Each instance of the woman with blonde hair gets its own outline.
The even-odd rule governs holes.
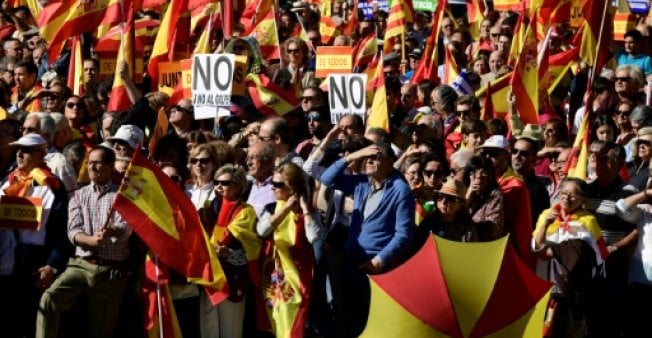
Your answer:
[[[266,237],[262,276],[262,301],[267,311],[271,331],[278,337],[303,336],[304,325],[308,315],[309,299],[312,288],[312,277],[314,262],[312,244],[322,233],[318,215],[309,204],[310,195],[305,175],[301,167],[289,162],[275,170],[272,180],[273,190],[276,201],[266,206],[256,228],[260,237]]]
[[[250,282],[250,275],[248,271],[248,263],[257,259],[260,252],[261,242],[255,230],[257,219],[255,211],[251,205],[247,204],[244,200],[247,183],[245,172],[242,167],[231,164],[226,164],[218,169],[214,176],[214,185],[216,194],[221,198],[217,218],[210,240],[216,251],[219,260],[228,282],[228,298],[213,307],[207,297],[202,297],[201,302],[203,316],[201,327],[212,337],[230,337],[237,338],[242,337],[245,308],[245,294]]]

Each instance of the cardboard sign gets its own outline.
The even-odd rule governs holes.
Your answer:
[[[241,55],[235,55],[235,69],[233,82],[232,95],[244,95],[246,87],[247,63],[247,56]]]
[[[414,11],[418,11],[429,12],[434,12],[436,8],[437,2],[437,0],[413,0]]]
[[[192,59],[185,59],[180,61],[181,67],[182,76],[183,98],[191,98],[192,94],[191,90],[192,82]]]
[[[42,199],[37,197],[24,197],[2,196],[0,198],[0,228],[36,230],[40,229],[42,213]]]
[[[624,36],[627,32],[636,28],[637,23],[637,19],[636,15],[628,13],[616,13],[614,17],[614,27],[613,25],[614,40],[620,41],[624,41]]]
[[[352,69],[352,47],[348,46],[339,47],[327,46],[317,47],[316,56],[316,70],[315,77],[320,78],[324,78],[331,74],[344,74],[351,73]]]
[[[215,118],[220,110],[219,108],[229,108],[231,101],[231,95],[235,70],[235,56],[232,54],[196,54],[192,59],[192,99],[195,115],[195,119],[202,119]]]
[[[367,74],[334,74],[328,76],[329,98],[329,104],[331,112],[331,122],[337,124],[342,116],[353,113],[359,115],[364,119],[366,108],[366,90]]]
[[[158,81],[158,90],[162,92],[171,96],[178,83],[182,77],[182,72],[181,63],[178,61],[171,62],[162,62],[158,63],[158,72],[159,76]]]

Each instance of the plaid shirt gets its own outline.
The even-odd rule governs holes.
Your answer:
[[[70,241],[75,245],[74,238],[79,232],[91,236],[102,229],[111,210],[118,186],[110,182],[103,186],[92,183],[79,189],[75,193],[69,204],[68,237]],[[117,212],[113,212],[107,226],[121,230],[114,243],[110,240],[105,241],[99,246],[95,248],[85,248],[77,245],[75,255],[78,257],[88,257],[92,256],[103,259],[121,261],[127,258],[129,254],[128,243],[128,239],[131,234],[132,230],[121,216]]]

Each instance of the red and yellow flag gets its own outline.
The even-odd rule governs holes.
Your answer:
[[[511,81],[512,89],[514,93],[518,98],[516,105],[520,117],[523,123],[529,123],[538,124],[539,95],[538,91],[539,83],[537,57],[537,43],[535,37],[536,27],[536,20],[531,20],[526,30],[524,41],[523,48],[516,63]]]
[[[567,160],[566,165],[563,170],[567,173],[567,177],[573,177],[586,180],[587,176],[588,162],[589,157],[590,127],[589,123],[590,119],[588,110],[585,111],[572,148]]]
[[[577,34],[575,39],[580,38],[581,45],[579,53],[583,61],[589,65],[593,66],[597,73],[599,74],[602,68],[608,62],[610,50],[609,44],[612,39],[614,9],[607,0],[587,0],[584,4],[583,8],[584,22]],[[604,16],[604,26],[601,25]],[[602,38],[599,40],[600,34],[602,34]]]
[[[481,24],[484,19],[485,3],[483,0],[466,0],[466,5],[469,24],[469,32],[474,40],[478,40],[480,37]]]
[[[109,101],[107,105],[107,110],[112,111],[119,111],[128,110],[132,105],[127,92],[127,88],[122,78],[123,65],[127,67],[129,73],[128,76],[134,80],[135,61],[134,54],[134,9],[132,3],[131,7],[125,9],[128,13],[125,21],[121,43],[116,62],[116,68],[114,76],[113,85]]]
[[[274,1],[270,0],[248,0],[240,19],[240,23],[244,25],[245,29],[243,33],[243,36],[249,35],[255,28],[258,23],[264,19],[264,18],[272,8],[274,5]]]
[[[388,131],[390,128],[386,89],[385,84],[385,79],[383,71],[383,65],[382,58],[379,58],[376,68],[373,83],[369,82],[375,89],[370,112],[366,122],[366,129],[375,128],[381,128]]]
[[[579,55],[579,47],[574,47],[570,49],[550,56],[549,59],[549,64],[550,86],[547,93],[552,93],[569,69],[571,69],[571,66],[576,63]]]
[[[75,36],[72,40],[71,46],[70,59],[70,64],[68,72],[67,86],[71,89],[74,95],[82,95],[83,86],[84,78],[83,65],[81,43],[79,36]]]
[[[277,30],[275,11],[273,7],[256,23],[252,26],[251,30],[247,36],[254,37],[258,42],[261,52],[261,56],[265,59],[279,59],[281,55]]]
[[[297,106],[300,102],[295,94],[280,87],[263,74],[253,74],[251,73],[247,75],[247,91],[256,108],[262,113],[267,116],[282,116]]]
[[[410,0],[393,0],[390,7],[384,37],[385,41],[389,41],[390,38],[399,37],[402,39],[402,43],[404,43],[408,23],[414,22],[414,10]],[[390,51],[392,47],[390,43],[386,43],[385,50],[386,53]]]
[[[158,91],[158,62],[173,61],[176,31],[179,25],[180,18],[187,10],[188,0],[172,0],[168,6],[162,18],[160,27],[154,43],[149,61],[147,71],[150,76],[152,81],[151,86]]]
[[[358,42],[353,48],[352,52],[353,58],[353,68],[355,69],[364,66],[369,65],[378,52],[377,38],[375,34],[369,34]]]
[[[167,267],[159,262],[158,265],[148,253],[145,264],[145,274],[141,286],[141,292],[145,313],[145,327],[148,338],[181,338],[182,336],[171,294],[169,287],[169,276]],[[159,304],[160,302],[161,316],[159,319]]]
[[[194,205],[181,189],[155,165],[138,152],[135,152],[114,202],[114,209],[121,214],[133,229],[162,263],[187,277],[190,281],[205,287],[214,304],[226,298],[226,278],[208,238],[202,226]]]
[[[434,15],[433,28],[430,35],[427,39],[424,48],[424,53],[417,66],[409,83],[415,84],[424,79],[429,79],[437,83],[439,80],[437,73],[437,67],[439,58],[438,51],[438,44],[441,27],[439,23],[442,21],[444,13],[447,9],[447,0],[443,0],[438,2]]]
[[[493,108],[493,113],[490,118],[498,117],[502,118],[508,113],[508,108],[507,97],[509,92],[511,79],[513,73],[511,72],[495,80],[490,83],[491,90],[488,89],[489,86],[482,88],[476,92],[476,96],[480,97],[484,95],[489,95],[491,98],[491,105]]]
[[[452,85],[455,80],[459,77],[460,71],[456,61],[452,54],[451,50],[446,45],[445,52],[445,61],[444,63],[442,83],[448,85]]]

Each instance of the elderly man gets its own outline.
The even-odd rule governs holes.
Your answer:
[[[11,318],[0,318],[5,332],[19,333],[21,337],[25,336],[29,337],[33,336],[39,299],[44,289],[50,286],[58,274],[64,270],[66,260],[72,249],[65,239],[68,199],[63,185],[59,179],[52,174],[44,162],[47,151],[47,142],[38,134],[30,133],[9,144],[16,152],[16,161],[17,167],[9,176],[7,180],[0,188],[1,204],[12,203],[30,198],[32,202],[40,204],[40,221],[37,215],[24,218],[22,224],[38,224],[40,227],[18,228],[18,219],[5,219],[0,221],[0,275],[2,279],[14,284],[9,299],[3,297],[3,304],[12,304]],[[10,198],[15,202],[6,202]],[[6,334],[11,337],[11,333]]]
[[[459,96],[453,88],[447,85],[440,85],[432,91],[431,96],[432,96],[431,103],[433,109],[441,119],[442,123],[442,134],[440,139],[445,140],[448,135],[452,133],[456,129],[460,122],[456,113],[456,107],[455,103]]]
[[[59,152],[53,145],[55,136],[56,125],[54,119],[47,113],[40,112],[27,115],[23,124],[22,131],[23,135],[31,133],[38,133],[48,142],[48,152],[44,160],[54,175],[58,177],[64,184],[66,190],[70,198],[77,187],[77,175],[74,168],[68,163],[64,155]]]
[[[621,65],[616,69],[615,84],[615,90],[619,100],[621,101],[629,101],[636,105],[645,104],[645,96],[639,91],[644,85],[644,76],[640,68],[635,65]]]
[[[70,202],[67,238],[76,246],[75,257],[69,260],[67,270],[46,290],[41,299],[37,322],[36,338],[57,337],[60,315],[74,305],[82,294],[88,295],[89,319],[89,335],[93,337],[112,337],[112,332],[115,325],[128,276],[127,261],[130,254],[128,240],[132,231],[120,214],[111,211],[113,201],[119,187],[111,182],[111,178],[115,160],[115,155],[112,150],[104,147],[96,147],[89,152],[88,173],[91,183],[77,191]]]
[[[273,192],[272,178],[274,167],[274,148],[270,143],[262,142],[251,144],[247,151],[247,166],[249,170],[249,175],[252,179],[248,194],[244,194],[247,196],[247,202],[253,206],[258,216],[262,215],[265,205],[275,202],[275,198]]]
[[[502,70],[501,70],[506,63],[506,56],[503,52],[499,50],[495,50],[490,54],[489,59],[489,66],[490,72],[485,74],[481,75],[481,82],[480,86],[484,87],[494,80],[502,75]],[[493,32],[492,37],[493,39]]]

